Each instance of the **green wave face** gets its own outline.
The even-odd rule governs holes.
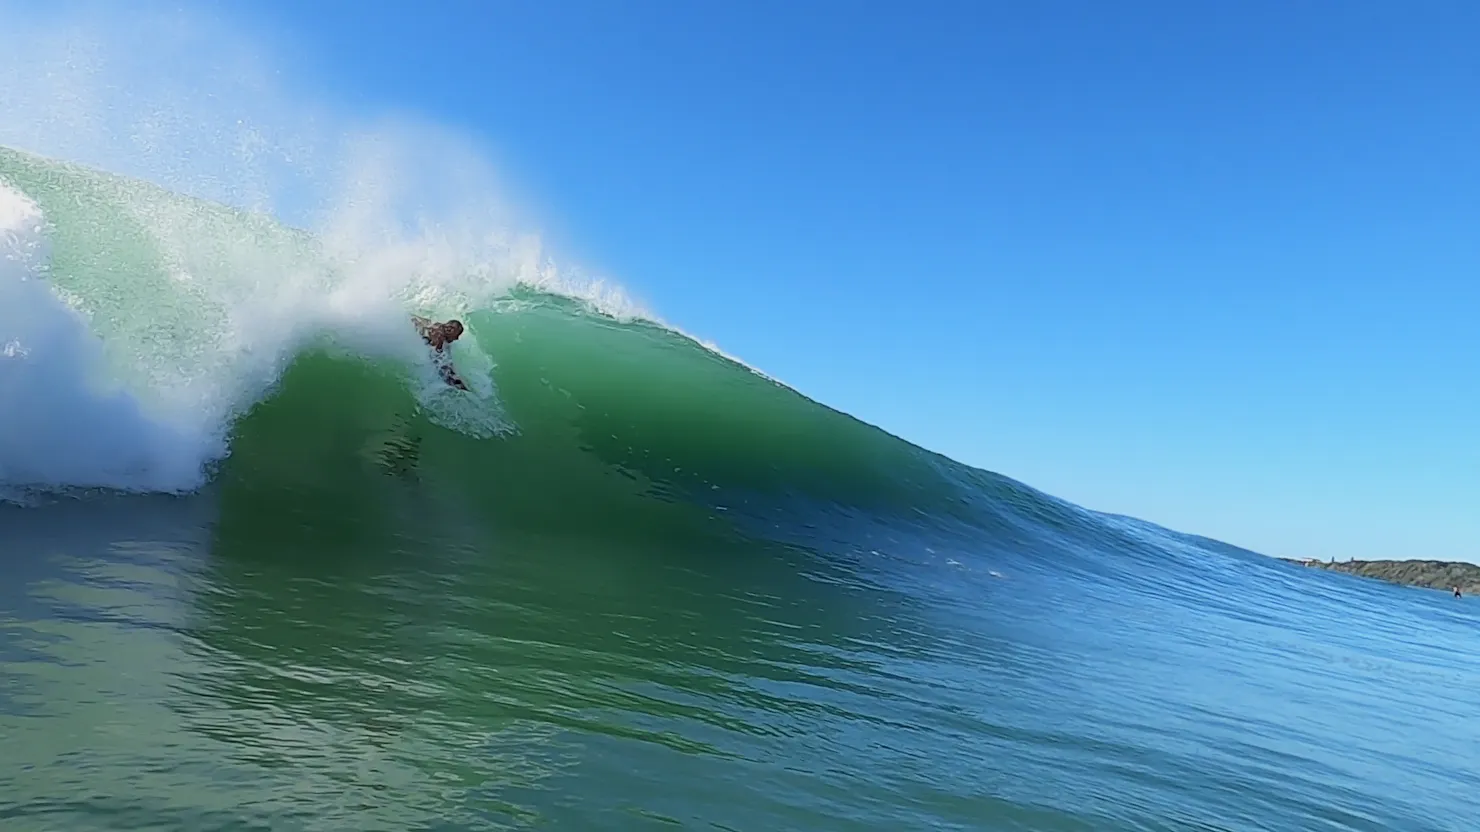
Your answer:
[[[469,332],[479,351],[497,358],[493,376],[511,432],[493,437],[472,436],[439,424],[412,392],[400,367],[315,352],[299,356],[275,392],[237,425],[228,472],[232,477],[286,491],[302,487],[332,489],[373,469],[385,475],[453,486],[500,527],[533,524],[600,529],[650,525],[677,500],[721,512],[746,509],[746,504],[796,497],[899,509],[947,487],[929,459],[913,447],[815,403],[656,326],[614,323],[560,299],[537,295],[509,311],[480,311],[468,316]]]
[[[492,523],[607,529],[677,522],[677,502],[688,504],[687,523],[754,514],[775,502],[800,499],[903,512],[928,507],[951,515],[962,502],[960,483],[942,475],[943,460],[790,390],[654,322],[614,318],[590,301],[506,280],[414,272],[393,283],[369,285],[356,258],[261,217],[174,195],[148,185],[6,150],[0,154],[0,178],[40,207],[50,250],[46,280],[86,319],[88,331],[102,344],[103,371],[157,420],[176,428],[203,470],[262,494],[351,493],[395,480],[453,487]],[[463,318],[468,332],[453,348],[454,361],[474,390],[460,394],[436,382],[426,350],[416,341],[406,316],[413,312]]]

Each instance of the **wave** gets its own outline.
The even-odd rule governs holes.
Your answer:
[[[966,468],[817,402],[667,325],[608,288],[565,283],[551,270],[500,267],[431,237],[415,244],[352,245],[364,237],[314,235],[263,216],[170,192],[159,186],[13,150],[0,149],[0,200],[7,251],[0,341],[8,345],[0,369],[7,408],[0,437],[0,487],[11,500],[48,491],[95,488],[182,493],[219,482],[284,506],[330,494],[358,494],[375,506],[374,483],[412,481],[449,486],[498,526],[585,527],[606,535],[643,526],[669,534],[685,524],[737,524],[798,542],[856,549],[871,524],[925,521],[948,537],[954,524],[964,547],[981,547],[976,533],[988,525],[994,546],[1009,547],[1047,529],[1083,524],[1085,513],[1002,477]],[[461,317],[468,331],[453,347],[454,362],[472,390],[458,393],[443,384],[409,320],[411,313]],[[777,512],[828,520],[774,528]]]
[[[243,471],[266,459],[334,466],[315,447],[384,467],[410,464],[403,450],[415,437],[417,471],[479,458],[487,477],[515,476],[522,483],[550,479],[551,492],[569,488],[585,458],[599,463],[602,474],[742,503],[748,494],[909,503],[911,491],[950,489],[932,455],[817,403],[639,312],[611,291],[600,294],[560,286],[545,272],[500,269],[449,254],[436,244],[358,249],[281,225],[274,220],[169,192],[156,186],[12,150],[0,150],[0,200],[7,251],[3,377],[9,411],[0,456],[0,481],[13,488],[95,487],[172,491],[196,490],[229,455]],[[412,313],[464,318],[469,332],[452,350],[469,395],[442,385],[407,316]],[[296,465],[303,481],[313,480],[312,466]]]
[[[1007,548],[1036,535],[1066,533],[1093,521],[1088,513],[1003,477],[961,466],[821,404],[668,324],[617,288],[553,261],[537,236],[521,232],[480,155],[455,136],[425,125],[359,123],[321,114],[263,81],[234,32],[114,19],[90,29],[60,32],[19,22],[0,36],[0,147],[0,228],[7,251],[0,279],[0,385],[0,488],[9,499],[49,491],[96,488],[182,494],[222,481],[260,493],[346,489],[402,479],[457,482],[464,494],[493,495],[482,510],[524,523],[591,510],[616,525],[679,498],[710,516],[762,527],[780,506],[829,521],[790,526],[786,534],[860,541],[858,528],[885,518],[928,519],[942,534]],[[410,314],[464,319],[468,333],[452,350],[469,395],[443,386],[408,320]]]

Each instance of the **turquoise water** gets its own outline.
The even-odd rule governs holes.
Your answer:
[[[16,154],[0,154],[0,181],[36,210],[12,212],[12,240],[44,239],[45,254],[0,278],[42,283],[81,311],[72,321],[97,354],[24,337],[54,296],[17,293],[0,340],[18,345],[0,365],[0,485],[0,565],[0,822],[5,830],[960,829],[1025,830],[1468,830],[1480,828],[1480,675],[1475,601],[1302,568],[1218,543],[1080,509],[1010,480],[956,464],[820,405],[656,324],[612,314],[593,301],[521,285],[373,296],[350,262],[297,233],[127,182]],[[475,390],[465,397],[437,388],[416,345],[379,350],[407,309],[461,314],[470,331],[454,352]],[[35,420],[23,394],[37,366],[78,379],[65,412]],[[263,283],[262,264],[291,264],[291,282]],[[338,289],[357,303],[313,305]]]

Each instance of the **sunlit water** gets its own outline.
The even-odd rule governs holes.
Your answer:
[[[6,830],[424,829],[567,828],[1174,830],[1466,830],[1477,828],[1473,796],[1480,765],[1480,664],[1474,651],[1475,603],[1233,553],[1168,548],[1164,570],[1112,550],[1063,568],[1033,549],[939,559],[901,533],[893,550],[851,558],[797,544],[733,543],[707,550],[613,543],[585,534],[493,534],[424,484],[400,484],[404,518],[291,514],[223,488],[184,498],[95,498],[0,510],[0,659],[0,817]]]

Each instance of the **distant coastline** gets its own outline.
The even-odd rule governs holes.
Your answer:
[[[1307,559],[1280,558],[1285,561],[1312,568],[1317,568],[1386,581],[1402,585],[1450,591],[1457,586],[1463,594],[1480,594],[1480,566],[1468,563],[1430,560],[1383,560],[1363,561],[1353,560],[1342,562]]]

